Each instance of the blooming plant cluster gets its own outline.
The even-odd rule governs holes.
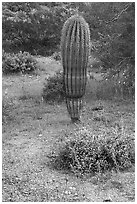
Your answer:
[[[94,173],[98,172],[101,173],[112,170],[124,170],[130,168],[135,162],[134,139],[134,138],[126,136],[121,132],[117,134],[112,134],[111,136],[103,135],[98,136],[94,135],[91,129],[84,127],[82,127],[73,134],[72,132],[72,136],[73,137],[69,136],[65,143],[64,142],[58,154],[55,158],[55,161],[59,168],[68,169],[75,173],[76,174]]]

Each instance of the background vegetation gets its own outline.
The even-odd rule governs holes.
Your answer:
[[[74,14],[77,9],[82,16],[83,16],[88,23],[90,27],[92,43],[91,41],[91,50],[96,52],[100,54],[101,60],[107,69],[118,65],[124,65],[123,63],[127,62],[134,65],[134,58],[135,52],[134,48],[135,36],[134,34],[135,30],[135,6],[134,2],[127,3],[129,2],[92,3],[82,3],[84,2],[76,3],[66,3],[46,2],[38,3],[30,2],[26,3],[18,2],[4,2],[3,5],[3,16],[2,20],[3,36],[3,48],[7,51],[17,51],[21,50],[23,51],[27,51],[33,54],[37,54],[46,55],[51,54],[54,50],[58,49],[60,42],[60,35],[63,24],[67,18]]]
[[[130,87],[134,88],[135,64],[135,2],[117,2],[99,3],[95,2],[91,3],[77,2],[70,3],[56,2],[36,2],[38,3],[30,2],[5,2],[2,9],[3,15],[2,19],[3,45],[4,52],[15,52],[24,51],[34,55],[38,55],[47,56],[52,54],[56,51],[60,51],[60,37],[62,27],[67,18],[74,14],[78,10],[88,23],[91,31],[91,54],[99,59],[102,70],[107,70],[108,77],[118,76],[121,75],[119,82],[121,85],[125,84]],[[92,68],[96,65],[93,63]]]

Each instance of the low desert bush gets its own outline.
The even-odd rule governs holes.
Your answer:
[[[33,57],[32,55],[27,52],[21,52],[20,50],[20,52],[16,54],[12,53],[11,55],[11,53],[7,53],[3,51],[2,56],[2,70],[4,74],[16,73],[20,72],[23,73],[27,73],[35,70],[36,68],[36,61]]]
[[[59,72],[56,72],[54,76],[49,77],[44,84],[44,86],[42,96],[44,101],[47,102],[51,103],[54,102],[58,102],[58,103],[63,101],[64,99],[63,84],[63,76],[61,71],[57,71]]]
[[[61,53],[59,52],[54,52],[52,56],[56,61],[61,61]]]
[[[100,173],[104,173],[105,171],[112,170],[124,170],[130,168],[135,162],[135,155],[134,138],[126,136],[121,132],[120,132],[116,134],[115,133],[109,136],[105,135],[102,135],[98,137],[94,135],[93,135],[91,130],[86,128],[82,128],[78,130],[73,134],[68,136],[69,139],[62,143],[57,154],[55,154],[52,161],[54,164],[55,168],[61,169],[65,169],[73,171],[75,174],[80,173],[80,174],[91,173],[91,174],[99,172]]]

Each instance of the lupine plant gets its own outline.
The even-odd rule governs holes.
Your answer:
[[[89,52],[90,37],[90,33],[88,25],[82,16],[80,16],[77,14],[68,19],[64,24],[62,31],[61,42],[61,53],[63,68],[63,82],[67,108],[68,112],[70,115],[73,122],[81,120],[80,119],[80,112],[82,107],[83,101],[82,97],[85,93],[87,78],[87,67]]]

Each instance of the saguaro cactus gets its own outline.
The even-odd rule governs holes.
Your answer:
[[[80,115],[80,111],[82,107],[82,98],[85,93],[87,77],[87,65],[88,61],[89,51],[90,33],[88,25],[84,19],[84,18],[80,16],[78,14],[69,18],[65,23],[62,30],[61,43],[61,51],[63,67],[63,74],[64,92],[65,92],[67,108],[72,120],[79,120]]]

